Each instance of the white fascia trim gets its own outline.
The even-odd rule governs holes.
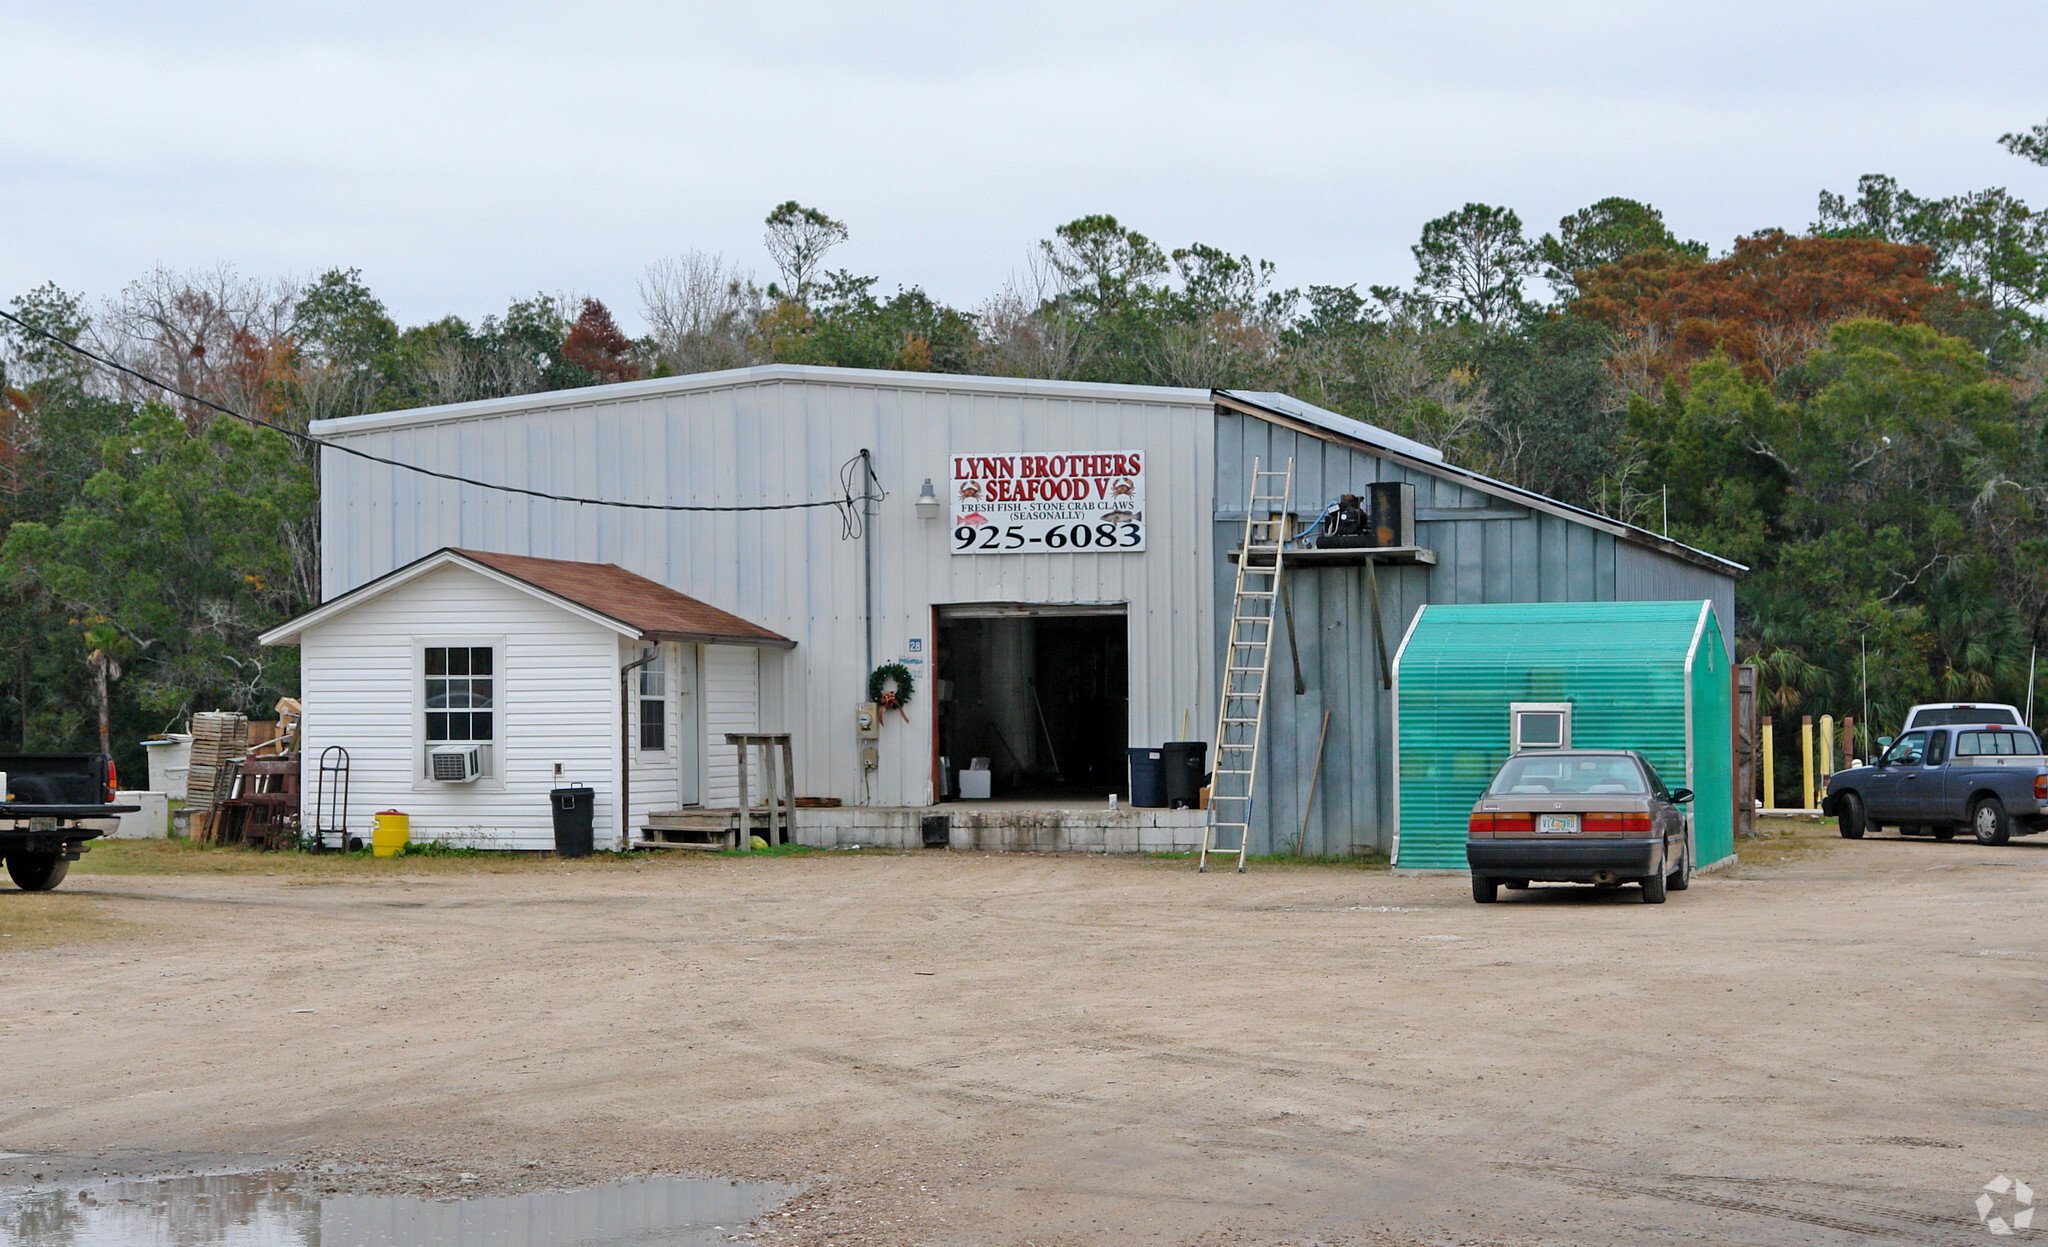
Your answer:
[[[1211,390],[1137,385],[773,364],[753,367],[580,388],[315,421],[307,427],[314,437],[340,437],[404,427],[503,415],[788,382],[805,382],[876,389],[896,389],[1061,398],[1088,398],[1207,410],[1212,407]]]
[[[508,588],[512,588],[560,608],[566,612],[631,639],[639,639],[640,629],[448,550],[441,550],[393,571],[259,636],[258,643],[265,646],[297,643],[304,632],[442,568],[457,565]]]
[[[1404,634],[1391,665],[1391,674],[1392,796],[1392,832],[1389,857],[1390,864],[1397,863],[1401,825],[1400,776],[1401,723],[1400,692],[1401,663],[1407,647],[1428,605],[1424,603],[1418,609]]]
[[[1697,655],[1712,608],[1710,600],[1702,600],[1700,613],[1686,654],[1684,672],[1686,773],[1685,786],[1689,789],[1695,789],[1694,770],[1695,736],[1693,706],[1693,676],[1692,665]]]

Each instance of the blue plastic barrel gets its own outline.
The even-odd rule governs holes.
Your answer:
[[[1130,773],[1130,804],[1135,807],[1164,808],[1167,803],[1162,755],[1163,751],[1157,747],[1128,749]]]

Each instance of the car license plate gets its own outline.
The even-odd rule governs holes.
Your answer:
[[[1536,830],[1541,834],[1576,834],[1581,827],[1578,814],[1543,814],[1538,817]]]

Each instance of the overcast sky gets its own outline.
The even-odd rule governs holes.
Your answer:
[[[356,266],[403,324],[455,313],[474,319],[536,290],[595,294],[638,329],[637,278],[655,258],[699,248],[773,276],[759,238],[767,209],[792,197],[848,222],[853,238],[827,262],[970,307],[1002,285],[1057,223],[1103,211],[1171,246],[1196,240],[1276,261],[1282,285],[1407,282],[1420,224],[1473,199],[1514,207],[1534,235],[1594,199],[1621,194],[1655,203],[1678,234],[1724,248],[1737,232],[1810,223],[1817,192],[1881,170],[1928,196],[1999,185],[2048,206],[2048,172],[2003,153],[1996,136],[2048,120],[2048,6],[2032,3],[1591,2],[1277,3],[739,4],[142,4],[0,0],[0,298],[49,280],[99,299],[158,264],[274,277]]]

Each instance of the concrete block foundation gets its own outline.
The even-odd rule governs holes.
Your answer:
[[[1105,853],[1192,852],[1200,849],[1207,815],[1203,810],[1139,809],[1121,805],[1114,813],[1102,807],[1073,808],[1038,804],[959,802],[927,807],[869,807],[807,808],[794,811],[795,842],[815,847],[924,848],[924,819],[935,816],[947,818],[947,847],[964,850],[1031,852],[1086,852]]]

